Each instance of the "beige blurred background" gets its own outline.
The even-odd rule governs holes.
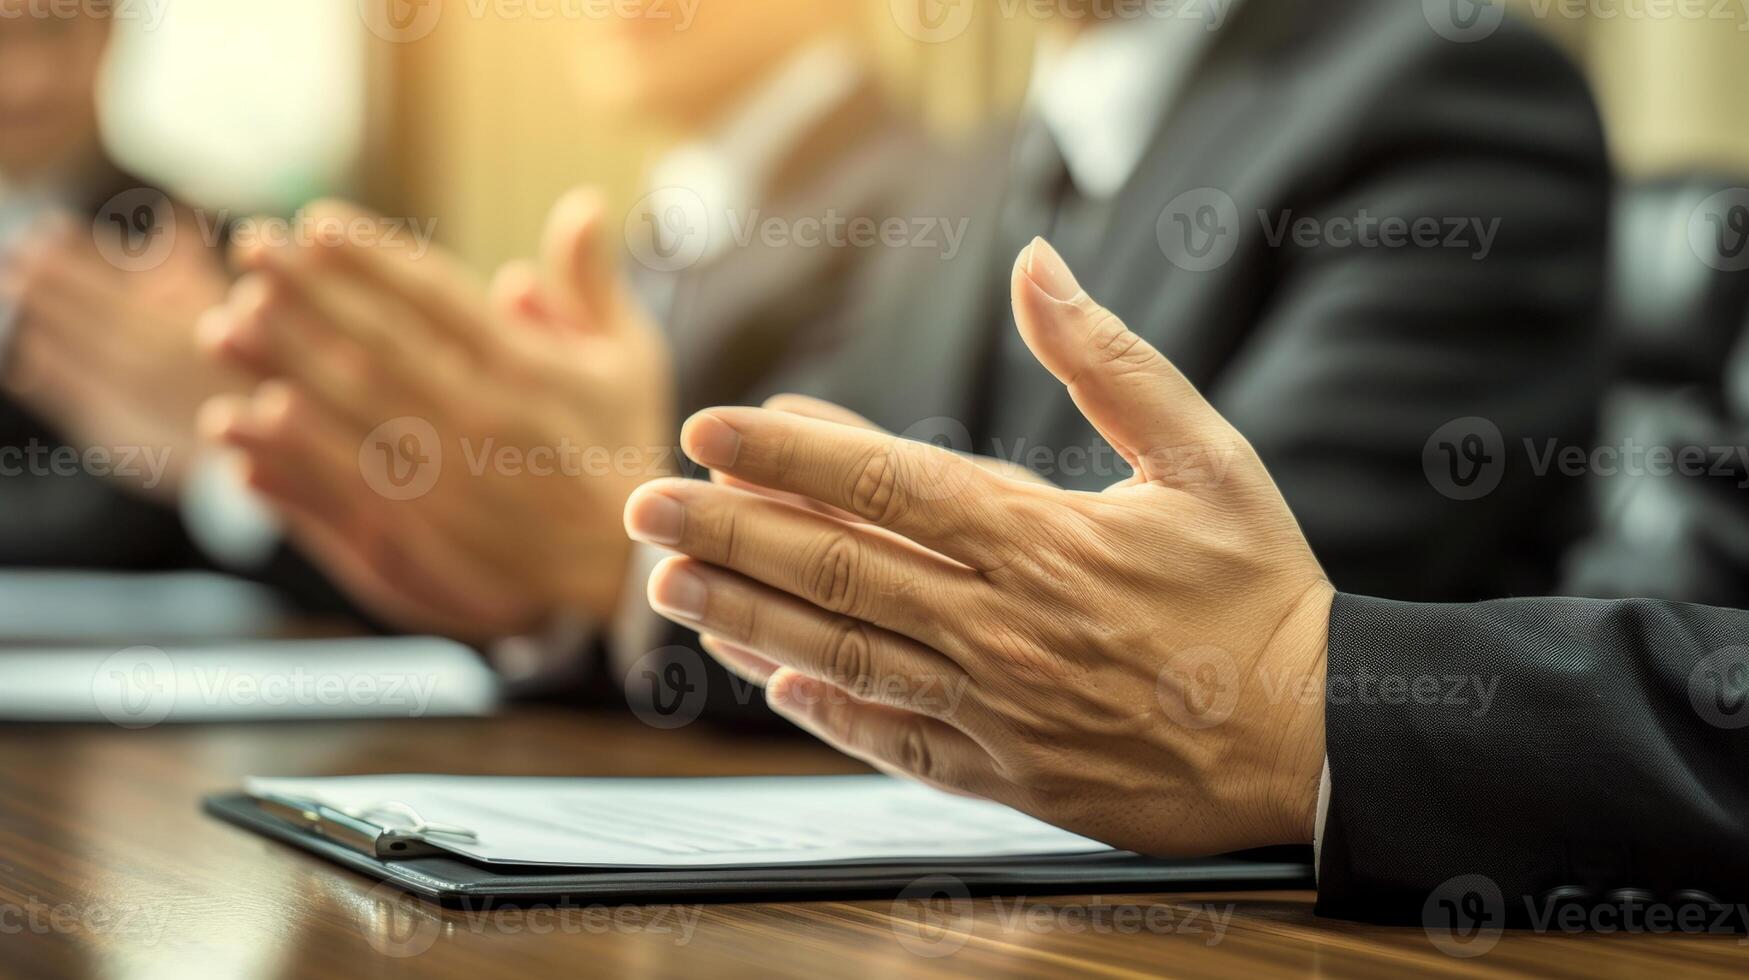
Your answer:
[[[481,0],[440,0],[415,41],[389,41],[370,29],[371,6],[386,0],[155,0],[169,6],[193,50],[209,58],[216,47],[235,64],[219,78],[181,77],[198,97],[221,99],[230,143],[257,126],[270,136],[272,157],[226,149],[227,138],[166,137],[164,124],[141,126],[139,113],[117,113],[145,132],[116,132],[119,155],[209,204],[286,209],[315,193],[350,193],[394,214],[437,218],[439,237],[483,270],[531,249],[549,204],[566,188],[581,182],[599,183],[622,202],[634,191],[637,173],[666,140],[660,131],[629,132],[592,121],[572,95],[579,60],[573,31],[589,29],[585,21],[528,16],[529,5]],[[1586,67],[1599,91],[1619,167],[1630,176],[1702,168],[1749,175],[1749,1],[1723,0],[1511,0],[1518,13],[1547,28]],[[945,132],[964,131],[1019,104],[1031,65],[1031,23],[998,0],[966,0],[974,19],[964,32],[944,43],[919,42],[913,19],[918,5],[942,0],[819,0],[865,5],[863,41],[895,96]],[[161,65],[186,59],[162,27],[114,82],[122,97],[140,101],[148,84],[158,106],[173,105],[182,126],[195,111],[164,82]],[[744,6],[748,30],[759,30],[760,0],[702,0]]]

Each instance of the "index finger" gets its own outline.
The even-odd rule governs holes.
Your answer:
[[[800,495],[896,533],[981,571],[1004,565],[1015,530],[1006,502],[1037,491],[995,476],[949,450],[879,432],[766,409],[716,408],[695,414],[682,430],[682,446],[692,459],[724,475],[765,488]]]
[[[300,261],[320,261],[323,253],[333,257],[336,270],[342,268],[392,295],[420,314],[423,320],[439,330],[442,336],[474,352],[484,344],[482,335],[491,321],[485,288],[471,272],[426,242],[385,235],[357,236],[349,230],[361,227],[384,228],[389,220],[342,201],[325,200],[311,204],[304,212],[304,220],[310,223],[314,243],[307,256],[280,255],[282,267]],[[250,249],[238,255],[240,263],[252,267],[268,257],[264,249]]]

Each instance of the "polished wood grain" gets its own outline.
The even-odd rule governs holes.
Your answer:
[[[884,901],[628,907],[472,914],[441,910],[389,891],[375,882],[204,816],[197,809],[202,794],[234,789],[247,774],[328,775],[391,771],[535,775],[762,774],[859,771],[855,764],[804,741],[729,740],[699,727],[660,733],[628,719],[553,711],[525,711],[495,720],[386,722],[147,729],[0,727],[0,974],[35,977],[540,976],[700,977],[939,976],[1399,977],[1403,975],[1742,976],[1749,971],[1749,947],[1741,937],[1506,936],[1484,956],[1457,960],[1438,951],[1420,929],[1364,926],[1316,919],[1310,893],[1185,894],[979,900],[930,904]]]

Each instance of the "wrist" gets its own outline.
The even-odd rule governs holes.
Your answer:
[[[1270,664],[1280,686],[1277,690],[1294,693],[1280,704],[1282,733],[1267,785],[1274,812],[1277,836],[1285,843],[1312,843],[1316,832],[1319,792],[1326,752],[1325,733],[1325,702],[1329,625],[1336,589],[1326,580],[1320,580],[1300,596],[1265,652],[1265,663]]]

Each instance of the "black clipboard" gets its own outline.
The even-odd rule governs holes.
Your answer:
[[[1242,890],[1312,887],[1313,869],[1292,850],[1194,860],[1154,859],[1123,852],[946,864],[940,861],[915,864],[792,866],[762,868],[657,870],[605,870],[570,867],[493,867],[425,846],[388,828],[328,813],[296,813],[253,796],[240,793],[207,797],[202,810],[221,820],[312,853],[420,897],[452,908],[561,903],[645,903],[868,899],[900,896],[918,888],[963,890],[966,895],[1136,893],[1200,890]]]

